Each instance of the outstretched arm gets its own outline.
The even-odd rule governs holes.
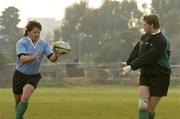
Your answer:
[[[61,54],[53,53],[49,58],[50,61],[52,62],[56,62],[59,56],[63,55]]]

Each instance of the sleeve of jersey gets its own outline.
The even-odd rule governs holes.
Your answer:
[[[141,56],[136,58],[135,60],[131,62],[131,68],[134,70],[148,66],[149,66],[158,61],[158,59],[162,56],[167,44],[166,41],[167,40],[161,39],[153,39],[155,40],[153,46],[151,46],[151,48],[145,53]]]
[[[138,57],[139,49],[139,41],[135,46],[131,53],[130,54],[130,55],[127,61],[127,65],[130,65],[132,61]]]
[[[16,45],[16,53],[19,58],[21,55],[26,55],[27,53],[25,46],[23,43],[24,42],[17,42]]]
[[[52,49],[49,47],[48,43],[46,43],[45,52],[45,56],[49,58],[53,53]]]

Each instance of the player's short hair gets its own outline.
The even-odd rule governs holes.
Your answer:
[[[143,22],[144,20],[147,24],[152,25],[153,25],[155,29],[159,29],[160,27],[159,17],[156,15],[152,14],[150,15],[145,15],[143,18]]]
[[[28,32],[32,31],[33,28],[36,27],[40,30],[42,30],[42,27],[40,23],[36,21],[29,21],[26,26],[26,27],[25,31],[24,36],[28,36]]]

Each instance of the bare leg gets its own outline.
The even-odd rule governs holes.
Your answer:
[[[32,85],[28,84],[26,84],[23,88],[23,93],[21,99],[21,101],[26,101],[27,103],[30,97],[34,91],[34,87]]]
[[[149,115],[148,111],[147,107],[148,109],[148,102],[150,95],[150,90],[148,86],[140,86],[139,89],[139,119],[149,119]]]
[[[150,91],[149,87],[145,86],[139,86],[139,98],[144,98],[148,100],[149,100],[150,95]]]
[[[16,119],[22,119],[25,112],[28,106],[28,101],[30,97],[34,91],[34,87],[32,85],[28,84],[26,84],[23,88],[23,93],[21,97],[21,101],[19,103],[17,107]]]
[[[157,97],[151,96],[153,97],[150,97],[148,105],[148,110],[150,119],[154,119],[155,115],[155,109],[161,98],[162,97]]]

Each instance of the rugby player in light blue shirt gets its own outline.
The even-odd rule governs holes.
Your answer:
[[[28,101],[30,97],[36,88],[41,77],[40,72],[40,66],[43,56],[45,55],[50,61],[55,62],[59,56],[64,54],[57,54],[56,52],[52,51],[47,42],[43,40],[40,39],[40,33],[42,29],[42,27],[40,23],[36,21],[29,21],[27,25],[26,24],[26,29],[24,35],[24,37],[19,40],[16,45],[17,58],[16,65],[16,69],[14,73],[13,80],[13,92],[15,100],[16,106],[16,119],[23,119],[23,116],[28,106]]]

